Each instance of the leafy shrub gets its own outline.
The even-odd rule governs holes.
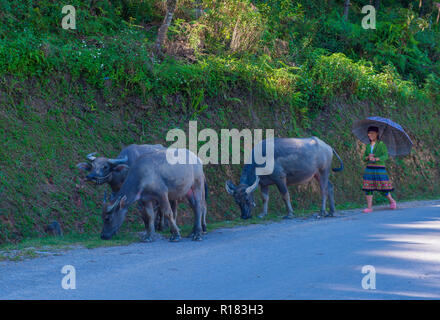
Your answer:
[[[206,14],[201,17],[200,22],[207,27],[205,29],[206,37],[206,43],[208,50],[215,51],[222,51],[229,50],[236,52],[252,51],[256,49],[264,27],[264,22],[260,13],[250,0],[206,0],[204,2]]]
[[[385,67],[381,73],[376,72],[371,63],[363,61],[354,62],[341,53],[336,53],[331,55],[322,55],[316,61],[308,74],[304,72],[303,77],[311,77],[313,81],[315,95],[321,96],[323,99],[322,103],[327,102],[335,97],[342,96],[354,96],[360,100],[371,99],[382,101],[388,97],[392,97],[404,101],[413,98],[417,95],[417,89],[415,85],[408,81],[402,80],[398,73],[390,66]]]
[[[437,103],[440,103],[440,78],[435,76],[434,74],[430,74],[427,78],[425,86],[425,90],[427,94],[433,98]]]

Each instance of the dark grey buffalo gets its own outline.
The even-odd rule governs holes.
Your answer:
[[[160,144],[151,145],[147,144],[140,145],[132,144],[123,149],[115,159],[103,157],[96,157],[96,152],[90,154],[86,157],[89,162],[84,162],[77,164],[78,168],[88,173],[86,177],[87,180],[93,182],[97,185],[108,183],[112,191],[112,197],[118,192],[126,178],[128,173],[129,167],[134,164],[135,161],[140,155],[167,149]],[[163,216],[160,212],[157,216],[157,229],[162,230],[166,224]],[[143,211],[143,207],[139,208]]]
[[[261,218],[267,214],[268,202],[269,198],[268,191],[269,186],[275,184],[281,194],[286,206],[288,212],[285,218],[289,218],[293,217],[293,209],[290,202],[290,197],[287,187],[288,185],[305,183],[314,178],[319,182],[322,198],[322,203],[320,215],[327,216],[326,211],[326,203],[327,197],[329,198],[330,210],[328,215],[332,216],[335,210],[333,186],[329,180],[329,175],[331,171],[340,171],[344,168],[342,161],[333,148],[328,145],[317,137],[309,138],[277,138],[270,140],[263,140],[258,146],[258,150],[262,150],[264,157],[268,141],[273,144],[273,152],[274,159],[273,173],[266,175],[256,176],[256,168],[265,166],[262,164],[257,164],[255,160],[255,152],[256,148],[252,150],[251,161],[243,167],[239,185],[235,186],[230,180],[226,182],[226,189],[234,198],[241,210],[241,218],[246,219],[251,217],[251,211],[255,204],[253,197],[253,193],[257,186],[260,185],[262,194],[263,206],[263,211],[260,215]],[[331,168],[333,153],[337,156],[341,164],[340,168]]]
[[[187,149],[182,149],[188,160],[183,164],[179,163],[171,164],[167,158],[167,152],[177,152],[177,149],[168,149],[152,153],[141,155],[131,167],[121,188],[115,195],[113,200],[104,203],[102,212],[103,226],[101,238],[109,239],[118,231],[124,220],[126,212],[130,205],[137,201],[141,202],[145,209],[142,214],[146,230],[145,242],[153,240],[154,230],[154,219],[153,202],[157,202],[163,214],[169,221],[172,235],[170,241],[180,241],[180,233],[175,220],[175,210],[178,200],[186,196],[194,212],[194,219],[193,240],[202,240],[201,235],[206,229],[206,183],[202,163],[199,158]]]
[[[96,152],[86,156],[89,162],[84,162],[77,164],[78,168],[87,172],[86,179],[100,185],[108,182],[114,195],[121,187],[128,173],[129,168],[136,160],[140,155],[167,149],[160,144],[152,145],[145,144],[143,145],[132,144],[124,148],[117,157],[114,159],[103,157],[96,157]]]

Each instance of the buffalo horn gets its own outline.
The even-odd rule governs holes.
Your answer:
[[[258,185],[259,184],[259,180],[260,180],[258,176],[256,176],[256,180],[255,180],[254,184],[246,188],[246,193],[249,194],[255,190],[255,189]]]
[[[114,202],[107,207],[107,212],[111,212],[112,211],[114,207],[118,205],[122,197],[123,196],[119,196]]]
[[[95,155],[97,154],[97,152],[94,152],[89,154],[85,157],[89,160],[92,161],[93,161],[97,158],[93,155]]]
[[[108,162],[113,165],[126,164],[128,160],[128,158],[126,155],[124,158],[118,159],[120,158],[116,159],[108,159]]]

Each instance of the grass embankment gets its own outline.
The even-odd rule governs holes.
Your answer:
[[[167,130],[174,128],[187,129],[189,120],[197,120],[199,129],[212,128],[219,132],[220,128],[274,128],[276,136],[291,137],[318,136],[336,149],[344,161],[344,172],[332,174],[338,208],[357,207],[365,201],[360,186],[363,167],[361,162],[362,146],[351,133],[351,126],[357,119],[372,115],[388,117],[401,124],[408,132],[416,145],[411,155],[402,159],[390,159],[389,172],[396,186],[395,196],[398,200],[440,196],[440,154],[438,146],[440,111],[439,104],[440,80],[432,74],[419,81],[404,80],[405,76],[391,67],[381,68],[363,60],[350,59],[344,54],[309,48],[308,57],[297,64],[262,53],[242,54],[201,54],[191,63],[169,57],[162,61],[151,59],[151,50],[156,28],[145,30],[108,13],[107,19],[85,13],[89,20],[78,32],[58,30],[53,26],[38,34],[32,26],[46,25],[44,21],[29,20],[14,35],[7,28],[19,23],[13,19],[17,9],[10,8],[3,20],[8,17],[0,44],[0,136],[2,143],[0,155],[0,242],[6,247],[25,239],[22,246],[54,241],[58,244],[79,243],[89,246],[126,243],[134,240],[132,231],[140,231],[142,227],[135,209],[129,212],[118,239],[107,243],[97,239],[101,224],[100,207],[104,187],[95,187],[84,183],[75,165],[93,150],[107,156],[116,156],[123,146],[132,143],[170,143],[165,141]],[[238,181],[241,165],[208,165],[205,169],[210,187],[208,223],[217,226],[214,222],[235,221],[239,215],[236,205],[224,189],[225,179]],[[320,203],[318,186],[313,182],[306,185],[291,188],[292,202],[298,213],[317,211]],[[45,238],[44,226],[53,220],[59,221],[66,235],[61,239]],[[270,212],[278,217],[284,214],[283,204],[276,189],[271,189]],[[189,226],[193,216],[185,204],[180,204],[179,225]],[[257,195],[257,210],[261,209],[261,201]]]

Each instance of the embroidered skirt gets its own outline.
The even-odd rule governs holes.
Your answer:
[[[387,173],[385,166],[379,165],[374,165],[370,164],[372,165],[367,165],[363,175],[363,185],[362,190],[367,191],[393,191],[394,189]]]

